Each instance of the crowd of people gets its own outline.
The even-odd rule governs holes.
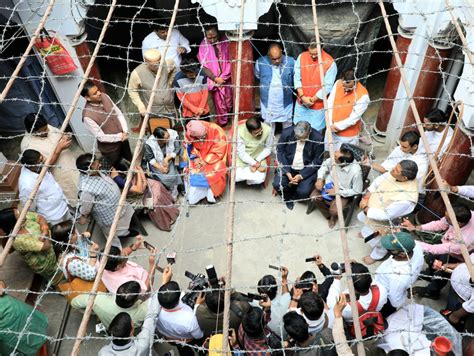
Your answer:
[[[381,164],[376,163],[359,148],[363,115],[370,102],[369,94],[352,69],[344,70],[337,81],[337,62],[324,50],[320,58],[315,40],[308,47],[297,59],[284,54],[279,43],[270,44],[267,54],[256,61],[254,73],[260,84],[260,115],[238,123],[236,137],[236,181],[254,185],[265,184],[274,166],[273,195],[279,195],[289,210],[296,204],[307,204],[307,215],[318,209],[332,230],[338,223],[334,181],[337,175],[342,208],[360,200],[357,218],[361,225],[360,239],[372,247],[371,255],[350,263],[359,319],[355,321],[343,278],[345,265],[327,266],[320,255],[314,256],[315,267],[325,278],[319,283],[313,270],[289,277],[288,268],[277,265],[278,275],[263,275],[255,285],[257,294],[232,292],[229,318],[232,355],[353,355],[356,325],[360,326],[366,349],[380,349],[390,355],[429,354],[434,338],[446,336],[455,355],[472,340],[465,336],[463,346],[459,332],[474,331],[474,287],[449,215],[427,224],[415,225],[411,215],[423,202],[428,159],[417,129],[409,129],[401,135],[398,145]],[[174,281],[171,263],[164,267],[158,292],[154,287],[157,250],[139,234],[132,224],[135,216],[144,211],[160,230],[170,231],[179,214],[178,203],[183,192],[189,204],[214,203],[226,192],[232,142],[226,128],[232,112],[231,60],[228,40],[213,27],[208,27],[194,59],[189,42],[177,29],[171,30],[171,44],[163,58],[168,27],[161,24],[143,40],[143,62],[132,71],[128,83],[128,95],[143,119],[153,96],[149,117],[169,119],[173,127],[159,126],[147,134],[140,164],[131,168],[130,128],[122,111],[94,82],[87,82],[81,93],[87,102],[83,110],[83,124],[96,139],[93,152],[77,155],[71,150],[72,136],[62,135],[39,114],[29,114],[25,119],[26,134],[21,143],[19,198],[22,205],[29,199],[39,174],[49,156],[47,172],[12,244],[31,270],[64,294],[73,309],[85,310],[102,253],[99,247],[87,232],[80,234],[76,227],[94,221],[106,238],[110,233],[129,170],[133,172],[126,200],[114,228],[113,242],[92,310],[112,340],[98,355],[146,355],[153,351],[153,343],[171,343],[181,355],[218,355],[223,346],[224,294],[226,280],[194,275],[188,289]],[[14,349],[31,355],[45,345],[47,320],[43,314],[4,294],[5,284],[0,282],[1,330],[22,330],[27,315],[34,315],[26,327],[35,337],[0,332],[0,354],[8,354]],[[423,118],[431,153],[446,154],[453,132],[442,110],[433,109]],[[452,205],[468,252],[474,252],[472,212],[459,202]],[[10,237],[20,213],[15,207],[0,211],[0,233]],[[446,308],[440,313],[420,303],[421,298],[440,299],[441,289],[451,283]],[[441,188],[470,199],[474,196],[474,187],[448,185]],[[128,260],[128,256],[140,249],[150,255],[147,268]],[[424,242],[420,232],[444,231],[440,241]],[[329,124],[326,128],[323,94],[327,93]],[[152,91],[159,65],[163,67],[156,90]],[[366,172],[372,170],[377,176],[368,187]],[[413,287],[418,278],[430,282],[426,287]],[[276,142],[276,123],[282,123],[282,133]],[[380,261],[374,274],[366,267]],[[334,150],[335,170],[327,153]],[[216,114],[210,115],[209,92]],[[326,129],[332,137],[332,147],[325,137]],[[135,240],[130,246],[124,246],[127,237]]]

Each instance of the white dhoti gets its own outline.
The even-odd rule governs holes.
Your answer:
[[[207,198],[208,202],[213,203],[217,202],[216,201],[212,191],[211,188],[193,187],[188,184],[186,184],[186,193],[189,204],[196,204],[200,201],[205,198]]]
[[[382,246],[381,241],[381,235],[367,242],[372,248],[372,252],[370,253],[370,257],[375,260],[380,260],[384,258],[388,251]],[[361,230],[361,235],[365,238],[374,233],[375,231],[371,225],[367,224],[368,220],[366,216],[363,212],[359,212],[357,216],[358,221],[364,224]],[[380,225],[384,225],[383,222],[380,222]]]
[[[252,172],[249,167],[237,167],[236,172],[236,182],[246,181],[248,185],[252,185],[261,184],[265,181],[266,173],[267,172],[262,172],[258,171]]]

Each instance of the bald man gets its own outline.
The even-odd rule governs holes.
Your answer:
[[[284,128],[288,127],[292,125],[293,100],[293,81],[295,60],[291,57],[283,55],[281,45],[274,43],[270,45],[267,55],[259,58],[256,63],[255,68],[255,75],[260,81],[261,115],[265,122],[271,124],[272,128],[272,135],[274,135],[276,123],[281,122]]]
[[[128,88],[128,93],[131,100],[137,107],[142,119],[145,115],[146,111],[151,95],[155,79],[162,58],[160,50],[154,49],[150,49],[144,52],[144,58],[145,62],[136,67],[131,73]],[[177,69],[173,60],[167,59],[163,65],[163,69],[156,89],[150,115],[153,117],[167,117],[172,119],[176,117],[172,85]],[[131,129],[135,132],[139,131],[139,127]]]

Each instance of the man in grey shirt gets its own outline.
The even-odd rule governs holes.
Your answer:
[[[317,180],[315,184],[315,188],[310,196],[310,201],[306,213],[309,214],[317,207],[327,220],[330,228],[335,226],[337,219],[337,212],[335,194],[335,189],[333,183],[331,158],[327,158],[323,163],[318,171]],[[363,188],[362,171],[360,166],[355,160],[353,152],[343,146],[335,152],[336,170],[340,190],[342,207],[344,208],[349,202],[352,197],[362,193]]]

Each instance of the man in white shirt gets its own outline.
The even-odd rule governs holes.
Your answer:
[[[467,198],[471,199],[474,198],[474,185],[455,186],[451,186],[445,181],[443,181],[444,185],[442,188],[445,190],[449,190],[450,192],[461,196]]]
[[[379,237],[370,236],[384,225],[390,225],[394,219],[400,218],[412,212],[416,206],[418,199],[418,191],[416,179],[417,173],[417,166],[415,162],[410,160],[403,160],[390,171],[376,178],[368,189],[368,193],[365,194],[360,203],[361,212],[357,216],[358,220],[364,224],[360,234],[373,249],[370,255],[363,258],[364,263],[369,265],[384,258],[388,251],[382,247],[380,235]]]
[[[376,287],[378,290],[379,296],[377,305],[375,309],[376,311],[380,311],[387,302],[387,291],[384,286],[378,283],[373,283],[371,275],[367,267],[362,264],[355,262],[351,263],[352,273],[351,279],[352,278],[356,295],[360,295],[356,302],[361,305],[364,310],[368,309],[374,297],[373,292]],[[327,303],[330,309],[334,309],[337,303],[338,298],[341,293],[348,294],[348,290],[342,292],[341,287],[341,281],[342,275],[335,277],[328,294]],[[347,304],[342,311],[342,316],[345,322],[351,324],[353,323],[352,311],[350,303]]]
[[[424,128],[426,137],[429,143],[430,149],[433,154],[435,159],[438,160],[446,153],[447,148],[448,148],[454,133],[454,131],[447,123],[447,118],[445,114],[442,110],[438,109],[433,109],[427,113],[423,119],[423,128]],[[446,130],[447,132],[443,143],[441,147],[439,147],[440,145]],[[421,145],[421,148],[424,152],[424,145]]]
[[[62,222],[72,219],[68,209],[68,202],[62,190],[50,172],[47,172],[29,209],[36,212],[44,217],[50,225],[56,225]],[[40,172],[45,162],[45,158],[36,150],[27,149],[23,152],[21,159],[22,167],[18,183],[19,187],[19,197],[22,204],[25,204],[33,190]]]
[[[323,163],[318,171],[317,180],[315,184],[315,188],[310,196],[311,199],[307,209],[306,214],[310,214],[316,206],[327,220],[330,228],[335,226],[337,219],[337,209],[335,195],[335,189],[333,185],[332,170],[332,163],[329,157]],[[335,152],[336,169],[341,197],[342,208],[344,208],[355,195],[361,194],[363,190],[362,171],[359,163],[354,161],[354,152],[344,147],[342,147]]]
[[[388,172],[395,167],[396,164],[403,160],[412,160],[417,164],[418,168],[417,179],[420,193],[424,191],[423,184],[424,186],[424,180],[428,170],[429,164],[426,154],[419,144],[420,142],[420,135],[415,131],[409,131],[402,135],[399,142],[401,144],[395,148],[385,160],[382,164],[372,163],[370,167],[381,174]]]
[[[169,47],[166,55],[166,59],[172,60],[178,69],[180,66],[183,54],[190,53],[191,50],[188,39],[183,36],[178,29],[172,29]],[[142,43],[142,53],[145,57],[145,52],[150,49],[156,49],[163,53],[164,53],[166,46],[166,39],[168,35],[169,28],[168,24],[160,23],[155,26],[155,30],[145,37]]]
[[[178,283],[174,281],[169,281],[160,287],[158,295],[158,301],[162,308],[157,320],[156,331],[159,336],[169,340],[183,341],[188,344],[194,340],[203,338],[203,332],[200,328],[196,317],[192,308],[181,301],[181,292]],[[186,350],[190,350],[189,346],[184,346],[177,344],[178,349]]]
[[[385,236],[381,239],[381,243],[384,248],[389,251],[390,257],[386,260],[376,269],[375,276],[375,283],[384,287],[387,291],[388,302],[381,310],[382,315],[386,317],[404,305],[408,302],[408,295],[407,290],[413,286],[417,279],[421,271],[424,264],[423,252],[409,233],[403,232],[397,232]]]
[[[265,294],[271,299],[271,319],[267,326],[269,328],[278,335],[282,335],[284,332],[284,328],[282,320],[284,315],[288,310],[291,299],[288,286],[288,269],[285,267],[281,267],[281,293],[278,295],[278,284],[276,278],[271,275],[266,275],[258,281],[258,291],[260,295]],[[253,304],[251,305],[255,306],[257,305]]]

